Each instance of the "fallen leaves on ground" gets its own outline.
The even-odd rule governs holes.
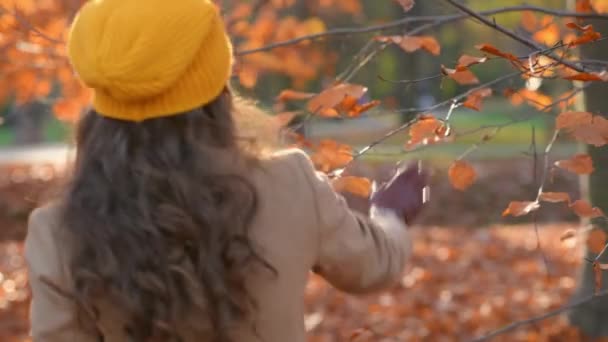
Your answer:
[[[306,294],[306,321],[310,342],[365,341],[466,341],[515,321],[542,314],[566,304],[576,285],[575,279],[580,261],[578,246],[573,239],[562,243],[558,237],[568,226],[540,226],[540,234],[551,271],[549,276],[545,276],[542,258],[536,250],[536,240],[533,225],[508,227],[499,226],[486,230],[423,227],[413,230],[415,248],[409,271],[394,288],[379,294],[359,298],[346,295],[330,287],[320,277],[312,276]],[[562,315],[529,326],[525,326],[490,341],[582,341],[575,328],[570,327]]]

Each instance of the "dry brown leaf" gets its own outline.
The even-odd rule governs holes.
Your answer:
[[[445,137],[447,132],[446,130],[445,123],[437,119],[435,116],[429,114],[423,116],[411,126],[409,131],[410,137],[406,145],[407,148],[411,148],[421,144],[424,145],[435,143],[441,141]]]
[[[336,191],[341,192],[348,192],[358,196],[368,198],[371,192],[371,182],[368,178],[349,176],[343,176],[332,181],[332,185]]]
[[[338,168],[343,167],[353,159],[352,154],[352,148],[348,145],[339,143],[333,140],[326,139],[319,142],[318,146],[314,147],[314,152],[311,159],[317,168],[318,169],[326,173]]]
[[[555,161],[555,165],[560,168],[579,175],[590,174],[594,171],[593,162],[592,158],[587,154],[582,153],[574,155],[571,159],[566,160]]]
[[[607,236],[606,232],[602,229],[596,228],[589,232],[586,243],[588,248],[592,253],[597,254],[601,253],[605,246],[607,242]]]
[[[602,279],[603,277],[602,270],[599,266],[599,264],[596,260],[593,264],[593,267],[595,279],[595,292],[597,295],[600,291],[602,287]]]
[[[592,124],[593,115],[588,112],[563,112],[558,115],[556,119],[556,128],[558,129],[573,128],[580,125]]]
[[[490,44],[481,44],[476,46],[477,49],[484,52],[497,56],[507,59],[518,64],[521,64],[518,57],[510,53],[503,52],[492,45]]]
[[[461,68],[460,70],[452,69],[446,67],[442,65],[441,68],[443,75],[447,76],[455,81],[459,84],[463,85],[467,85],[478,84],[479,80],[469,69],[465,68]]]
[[[541,201],[553,203],[565,202],[569,203],[570,201],[570,197],[568,193],[560,192],[544,192],[542,193],[541,193],[539,198]]]
[[[449,167],[448,174],[450,182],[454,188],[463,191],[467,189],[475,182],[477,175],[475,170],[470,164],[465,161],[461,160],[457,160]]]
[[[483,99],[492,95],[492,88],[483,88],[478,90],[477,90],[468,95],[463,105],[464,107],[479,111],[482,109]]]
[[[602,210],[596,207],[592,207],[587,201],[583,200],[578,200],[573,203],[570,206],[574,213],[583,218],[595,218],[604,216]]]
[[[315,93],[309,93],[301,92],[289,89],[288,89],[281,91],[281,92],[277,98],[277,101],[283,101],[302,100],[306,100],[310,99],[316,95]]]
[[[438,56],[439,55],[441,51],[441,47],[439,43],[434,37],[430,36],[420,36],[419,38],[421,41],[421,47],[426,50],[430,53],[436,56]]]
[[[462,68],[467,68],[472,65],[480,64],[484,63],[489,59],[486,57],[477,57],[464,54],[459,58],[458,63],[456,69],[459,70]]]
[[[599,147],[603,146],[608,144],[608,120],[598,115],[593,118],[592,124],[580,125],[570,130],[570,134],[577,140],[581,142]]]
[[[308,110],[313,113],[316,113],[323,116],[336,116],[327,113],[337,112],[334,109],[343,102],[348,96],[357,99],[357,100],[363,96],[367,90],[367,88],[360,85],[341,83],[325,90],[311,99],[308,103]]]
[[[538,202],[520,201],[512,201],[507,208],[503,211],[502,216],[506,216],[510,215],[516,217],[523,216],[528,214],[533,211],[537,210],[540,206]]]
[[[398,45],[405,51],[409,53],[415,52],[420,49],[424,49],[434,55],[439,55],[441,48],[439,43],[434,37],[430,36],[406,36],[384,36],[378,37],[375,39],[384,42],[391,42]]]

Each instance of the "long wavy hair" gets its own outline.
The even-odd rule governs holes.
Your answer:
[[[233,99],[227,88],[216,100],[202,107],[182,114],[135,123],[111,119],[99,115],[92,110],[81,119],[76,132],[76,157],[73,174],[62,202],[61,222],[73,240],[69,268],[81,317],[97,318],[99,297],[125,312],[128,321],[124,329],[132,341],[180,341],[177,325],[192,315],[207,317],[216,341],[231,341],[229,330],[237,323],[250,317],[256,306],[245,286],[245,279],[253,263],[275,271],[257,252],[247,231],[255,215],[258,203],[256,190],[247,176],[247,170],[257,162],[257,156],[244,147],[237,137],[233,115]]]

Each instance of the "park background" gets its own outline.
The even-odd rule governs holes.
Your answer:
[[[388,46],[359,68],[356,63],[374,37],[370,34],[341,34],[304,42],[282,52],[279,65],[271,50],[239,57],[232,85],[242,97],[253,100],[262,111],[238,120],[252,132],[262,136],[281,134],[286,123],[313,144],[329,139],[351,146],[356,152],[429,107],[438,118],[450,114],[450,129],[462,133],[513,121],[486,141],[484,129],[446,144],[434,144],[412,151],[405,147],[408,137],[405,131],[391,137],[357,160],[350,173],[380,179],[400,160],[420,159],[434,168],[431,204],[412,230],[416,243],[410,269],[399,286],[374,296],[348,297],[329,287],[320,279],[312,277],[305,297],[307,308],[306,325],[312,341],[462,341],[481,336],[505,325],[556,310],[570,302],[577,287],[587,238],[585,234],[564,241],[561,236],[569,229],[582,230],[579,218],[561,203],[545,206],[531,216],[514,218],[501,215],[511,201],[535,198],[542,171],[542,152],[552,138],[556,112],[546,113],[538,108],[569,90],[572,82],[531,82],[516,78],[502,82],[496,95],[486,99],[480,112],[466,107],[435,106],[462,93],[468,86],[436,75],[442,65],[453,66],[462,54],[481,55],[474,45],[487,43],[520,56],[530,50],[502,34],[470,19],[451,22],[424,32],[439,41],[442,53],[436,55],[422,49],[408,54],[397,46]],[[70,153],[72,117],[56,104],[64,94],[60,72],[47,74],[48,90],[19,99],[19,94],[5,97],[0,109],[0,341],[27,341],[29,295],[22,245],[28,213],[60,184]],[[444,0],[419,0],[407,13],[398,0],[306,0],[220,1],[238,51],[257,47],[247,45],[255,38],[268,43],[340,28],[360,28],[394,21],[406,17],[443,16],[459,13]],[[276,100],[285,89],[316,93],[330,86],[343,73],[349,74],[349,82],[366,86],[368,90],[361,101],[381,100],[380,104],[354,118],[322,117],[311,119],[302,113],[301,103]],[[551,47],[563,38],[553,23],[562,20],[545,13],[514,11],[490,16],[502,25],[519,34]],[[559,314],[549,319],[523,325],[494,340],[515,341],[585,341],[578,328],[569,325],[566,315]],[[27,25],[18,20],[19,31],[1,20],[17,12],[29,24],[46,23],[44,16],[69,13],[67,5],[54,12],[39,4],[62,1],[1,0],[0,33],[28,41]],[[463,3],[477,12],[526,5],[559,11],[575,11],[576,1],[552,0],[468,0]],[[448,166],[463,154],[476,171],[476,182],[466,191],[455,190],[447,175]],[[586,195],[586,177],[557,170],[551,174],[551,188],[576,198]],[[510,71],[507,63],[494,61],[472,68],[482,84],[502,77]],[[560,137],[551,152],[551,160],[566,159],[585,148],[575,141]],[[583,106],[590,100],[596,114],[606,110],[608,98],[597,95],[591,99],[576,98],[570,106]],[[517,101],[500,93],[524,87],[535,93],[533,101]],[[17,67],[23,61],[1,49],[0,73]],[[601,55],[608,47],[604,40],[589,47]],[[597,32],[608,34],[606,20],[594,22]],[[606,322],[606,316],[596,315],[588,319],[590,326]],[[606,10],[606,1],[594,1],[594,11]],[[422,24],[414,22],[396,30],[414,29]],[[19,86],[35,89],[41,79]],[[5,77],[5,84],[19,84],[19,79]],[[529,17],[522,13],[534,13],[534,24]],[[74,7],[77,1],[64,1]]]

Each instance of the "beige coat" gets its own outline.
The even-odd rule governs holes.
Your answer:
[[[252,276],[247,285],[259,306],[256,321],[259,338],[245,329],[235,332],[236,341],[295,342],[305,341],[303,296],[310,270],[314,269],[336,288],[353,293],[362,293],[382,289],[398,281],[411,249],[406,229],[392,213],[373,214],[371,220],[355,214],[348,208],[343,198],[335,193],[325,177],[315,172],[309,158],[302,151],[290,150],[263,161],[261,167],[251,172],[260,197],[260,208],[251,229],[253,239],[266,260],[279,272],[277,277]],[[49,205],[31,213],[25,247],[33,298],[31,308],[31,325],[34,342],[57,342],[62,341],[91,342],[97,340],[80,329],[75,317],[74,303],[41,280],[45,278],[64,289],[71,288],[64,253],[70,247],[63,244],[62,231],[56,223],[56,209]],[[108,305],[101,305],[98,327],[107,342],[127,342],[123,329],[124,321],[119,309]],[[183,331],[184,341],[207,341],[205,338],[191,336],[188,331]]]

